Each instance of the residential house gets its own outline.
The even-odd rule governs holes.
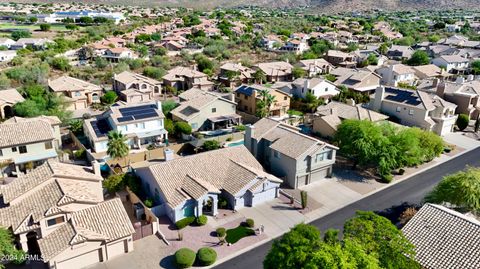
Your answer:
[[[0,38],[0,46],[5,47],[8,49],[10,49],[11,45],[15,44],[15,41],[9,38]]]
[[[150,101],[157,97],[161,95],[162,83],[157,80],[149,78],[145,76],[127,71],[125,71],[119,74],[114,74],[113,79],[113,90],[119,94],[120,98],[128,103],[134,103],[145,102]]]
[[[117,24],[118,24],[126,19],[122,12],[100,12],[94,11],[82,10],[80,11],[58,11],[47,15],[42,17],[41,21],[49,23],[59,23],[63,22],[63,20],[68,18],[73,20],[78,23],[82,17],[99,18],[105,18]]]
[[[275,199],[278,195],[279,186],[282,181],[276,177],[264,171],[261,165],[243,145],[236,147],[230,147],[174,159],[152,165],[148,167],[135,169],[135,173],[141,178],[144,191],[149,196],[154,198],[155,204],[162,206],[162,211],[171,221],[175,222],[186,217],[205,215],[217,216],[218,212],[218,201],[222,199],[226,200],[230,209],[235,210],[245,207],[253,207],[261,203]]]
[[[240,63],[224,63],[220,68],[220,73],[218,77],[220,81],[228,87],[234,86],[238,86],[244,83],[251,83],[253,80],[253,75],[255,72],[254,70],[248,67],[244,66]]]
[[[245,134],[245,146],[265,168],[265,169],[278,177],[283,179],[284,184],[292,188],[298,188],[313,183],[321,181],[331,176],[337,148],[331,145],[309,136],[300,133],[299,128],[270,119],[264,118],[252,125],[248,125]]]
[[[12,59],[16,57],[17,53],[18,52],[10,50],[6,50],[4,51],[0,51],[0,62],[8,62],[12,60]]]
[[[4,123],[0,124],[0,161],[9,165],[2,168],[2,173],[17,173],[26,171],[42,164],[48,159],[57,158],[57,149],[55,146],[56,137],[50,124],[43,120],[38,119],[13,123]]]
[[[13,107],[16,104],[25,101],[25,100],[19,92],[15,89],[6,89],[8,90],[3,90],[1,91],[0,100],[0,119],[5,119],[14,116]]]
[[[410,46],[392,45],[388,50],[386,55],[389,59],[398,60],[405,60],[411,58],[412,54],[413,56],[414,51]]]
[[[444,68],[447,72],[454,73],[463,73],[468,70],[469,64],[469,59],[456,55],[443,55],[432,60],[432,63],[437,66],[441,68]]]
[[[378,68],[376,71],[381,77],[381,84],[391,86],[398,86],[399,83],[413,85],[416,79],[415,75],[415,71],[412,67],[402,64],[393,64]]]
[[[184,67],[179,66],[169,70],[167,74],[163,78],[163,84],[167,87],[172,87],[180,91],[184,91],[192,88],[196,88],[204,90],[208,90],[213,88],[214,83],[208,80],[208,75],[199,71]]]
[[[158,101],[148,103],[120,105],[112,106],[102,114],[96,118],[88,119],[84,121],[84,131],[85,135],[89,141],[93,151],[99,153],[103,153],[107,151],[108,135],[109,131],[117,131],[127,136],[127,143],[130,147],[140,149],[142,145],[159,144],[168,139],[168,133],[164,127],[164,115],[162,111],[161,103]]]
[[[308,92],[317,98],[321,98],[326,100],[330,98],[339,94],[339,90],[338,90],[336,85],[322,77],[317,78],[310,78],[312,79],[304,78],[298,78],[292,82],[292,94],[297,97],[305,98]]]
[[[472,214],[463,214],[439,205],[427,203],[412,217],[402,229],[402,233],[415,247],[415,260],[424,268],[448,269],[453,268],[476,268],[480,262],[480,243],[477,238],[480,238],[480,221]]]
[[[0,225],[12,231],[17,245],[26,252],[32,255],[39,255],[49,268],[62,269],[79,269],[93,264],[111,259],[133,250],[132,236],[134,229],[120,199],[116,198],[107,201],[103,200],[102,179],[99,166],[95,169],[74,165],[61,163],[50,160],[30,172],[15,179],[10,183],[1,186],[2,207],[0,209]],[[91,170],[97,170],[96,174]]]
[[[322,136],[331,138],[335,135],[338,125],[340,125],[342,121],[347,119],[362,120],[367,120],[373,122],[379,122],[387,120],[389,116],[365,108],[359,105],[341,103],[341,102],[332,101],[326,105],[318,107],[314,117],[313,118],[313,124],[312,131]]]
[[[255,69],[261,70],[264,74],[265,72],[267,82],[286,81],[291,81],[293,76],[292,75],[292,71],[293,67],[290,63],[286,62],[279,61],[279,62],[260,63],[254,66],[254,70]]]
[[[212,130],[230,127],[241,123],[241,116],[236,114],[236,103],[233,101],[220,96],[214,93],[197,89],[191,89],[181,94],[180,98],[183,99],[179,106],[171,111],[172,119],[175,121],[182,121],[186,122],[191,126],[193,131],[202,130]]]
[[[49,124],[53,133],[54,138],[53,145],[56,150],[61,149],[62,143],[60,126],[62,123],[60,119],[56,116],[46,116],[42,115],[40,116],[29,118],[25,118],[17,116],[12,117],[4,121],[3,123],[6,124],[14,123],[14,124],[22,122],[26,122],[39,121],[37,120],[43,121]]]
[[[307,76],[310,77],[317,76],[315,75],[325,74],[329,73],[333,66],[328,62],[324,59],[320,58],[321,59],[316,59],[300,60],[298,64],[298,66],[307,72]]]
[[[48,48],[49,44],[55,43],[54,42],[54,41],[44,38],[21,38],[18,40],[13,44],[11,44],[10,49],[13,50],[17,50],[25,48],[30,47],[35,50],[43,50],[47,48]]]
[[[134,59],[138,58],[138,57],[135,52],[134,52],[128,48],[124,47],[119,47],[117,48],[107,48],[101,56],[102,57],[111,62],[119,62],[120,60],[129,59]]]
[[[436,86],[437,87],[433,89],[438,96],[444,99],[457,105],[456,114],[464,114],[469,115],[471,119],[477,119],[480,115],[480,81],[476,80],[472,80],[466,81],[460,77],[456,82],[443,81],[437,82]]]
[[[353,91],[369,94],[375,90],[380,84],[381,77],[377,74],[366,68],[362,69],[354,69],[338,67],[338,68],[331,70],[330,74],[334,75],[336,78],[335,85],[340,86],[342,85]]]
[[[88,108],[91,104],[100,102],[100,98],[103,94],[103,91],[101,87],[97,85],[75,78],[68,76],[62,76],[58,78],[53,80],[48,79],[48,86],[50,90],[58,96],[64,96],[64,98],[68,104],[67,109],[72,111],[82,109]]]
[[[262,92],[265,91],[269,94],[273,96],[275,100],[269,110],[269,116],[278,117],[284,117],[287,113],[290,107],[290,103],[291,95],[281,90],[266,87],[256,84],[251,85],[242,85],[235,90],[235,99],[237,103],[237,108],[240,110],[253,115],[257,115],[258,105],[261,100],[263,100]]]
[[[309,46],[307,42],[302,40],[292,39],[285,42],[285,43],[280,49],[280,51],[286,52],[290,52],[296,54],[301,54],[309,49]]]
[[[334,50],[330,50],[326,53],[325,57],[325,61],[326,60],[333,65],[342,67],[351,68],[355,67],[357,64],[357,56],[351,53],[347,53],[340,51]]]
[[[425,79],[433,79],[441,77],[444,77],[446,74],[441,68],[433,64],[429,64],[427,65],[414,66],[411,68],[415,71],[415,76],[422,80]]]
[[[414,90],[400,89],[381,86],[377,88],[374,98],[370,101],[370,108],[398,119],[402,125],[413,126],[423,129],[435,132],[437,134],[442,136],[453,131],[457,117],[454,113],[457,106],[437,96],[422,91]]]
[[[263,38],[262,39],[262,46],[269,50],[271,50],[276,49],[281,47],[284,41],[277,36],[275,35],[269,35]]]
[[[377,59],[376,63],[374,62],[368,62],[369,65],[378,66],[382,66],[388,59],[387,57],[380,54],[376,51],[377,48],[372,49],[366,49],[353,51],[352,54],[356,54],[357,64],[363,66],[365,65],[371,55],[375,56],[376,60]]]

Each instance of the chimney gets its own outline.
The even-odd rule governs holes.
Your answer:
[[[162,104],[160,100],[156,100],[158,101],[155,101],[155,106],[156,104],[157,109],[162,110]]]
[[[235,92],[231,92],[229,95],[229,99],[233,102],[235,102]]]
[[[90,163],[92,164],[92,169],[94,174],[97,175],[101,176],[101,174],[100,163],[98,161],[94,160]]]
[[[376,88],[375,95],[373,102],[373,110],[378,111],[380,110],[385,93],[385,87],[381,86],[380,86]]]
[[[170,149],[166,148],[164,150],[165,161],[170,161],[174,159],[174,151]]]
[[[471,75],[471,74],[467,76],[467,81],[473,81],[474,79],[474,75]]]
[[[463,84],[465,82],[465,78],[464,78],[460,76],[458,77],[457,78],[455,82],[457,84]]]
[[[436,91],[437,96],[439,96],[441,98],[445,97],[444,96],[445,89],[446,85],[444,81],[442,81],[438,83]]]
[[[254,151],[253,153],[252,137],[256,136],[255,135],[255,126],[250,124],[245,126],[246,128],[244,139],[244,144],[247,149],[255,156]]]

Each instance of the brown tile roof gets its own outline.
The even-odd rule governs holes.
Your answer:
[[[44,141],[52,140],[54,139],[54,135],[50,125],[46,122],[41,120],[32,120],[30,121],[14,123],[6,123],[0,124],[0,148],[11,147],[11,146],[27,144]]]
[[[471,269],[478,268],[480,264],[480,223],[477,219],[470,218],[465,215],[439,205],[431,204],[426,203],[402,229],[402,231],[408,240],[416,247],[416,254],[415,258],[424,268],[447,269]]]
[[[62,76],[58,78],[53,80],[49,80],[48,85],[51,89],[52,91],[57,92],[85,91],[90,92],[100,91],[103,89],[99,86],[91,83],[75,78],[68,76]]]
[[[15,89],[8,89],[6,90],[1,90],[0,93],[0,105],[7,104],[13,105],[17,103],[22,102],[25,100],[19,92]]]
[[[333,101],[324,106],[319,106],[316,112],[322,116],[333,115],[337,116],[341,119],[350,119],[363,120],[367,120],[375,122],[388,119],[388,116],[359,106],[353,106],[339,102]]]

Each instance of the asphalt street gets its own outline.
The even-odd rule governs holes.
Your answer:
[[[341,230],[345,221],[353,216],[357,210],[372,211],[379,211],[404,203],[402,202],[417,203],[421,202],[425,195],[441,180],[443,176],[462,170],[467,166],[480,166],[480,147],[473,150],[448,161],[442,164],[425,171],[395,185],[360,200],[314,221],[310,223],[316,226],[322,231],[332,228]],[[269,241],[262,245],[242,254],[219,265],[213,268],[220,269],[261,269],[264,258],[271,247],[273,241]]]

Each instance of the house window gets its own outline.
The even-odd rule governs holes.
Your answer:
[[[286,96],[284,96],[284,100],[287,100],[289,98]]]
[[[315,162],[322,162],[320,161],[330,160],[331,158],[331,151],[324,151],[326,152],[322,152],[316,155],[315,160]]]
[[[212,113],[216,113],[216,108],[212,108]]]
[[[64,216],[60,216],[52,219],[48,219],[47,221],[47,225],[48,227],[58,224],[65,222],[65,220]]]
[[[274,150],[273,149],[273,154],[275,158],[280,159],[280,155],[278,151]]]
[[[81,92],[77,91],[75,92],[75,96],[78,96],[76,97],[81,96]]]
[[[52,149],[53,147],[52,143],[50,140],[49,142],[45,142],[45,149]]]
[[[409,115],[414,115],[414,110],[412,109],[409,110]]]
[[[401,112],[401,107],[397,107],[396,110],[397,112]]]
[[[325,92],[328,92],[328,88],[325,88]]]
[[[11,150],[13,152],[17,152],[17,147],[12,147]]]
[[[198,123],[192,123],[191,125],[192,129],[197,129],[198,127]]]
[[[20,154],[28,153],[27,152],[27,147],[25,146],[19,146],[19,150]]]

